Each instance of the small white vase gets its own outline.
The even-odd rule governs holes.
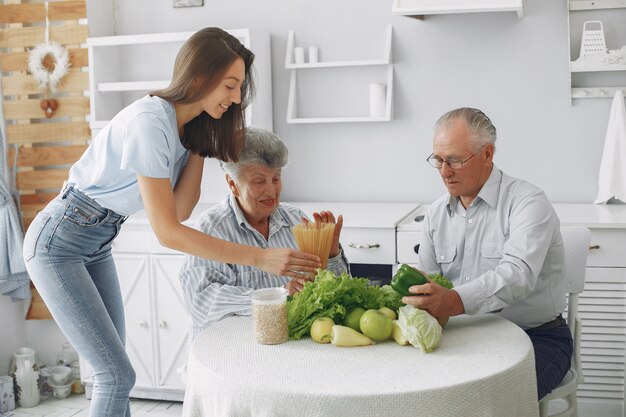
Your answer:
[[[39,369],[35,360],[35,351],[30,348],[24,347],[16,350],[14,356],[16,368],[15,373],[15,379],[17,387],[17,398],[19,406],[25,408],[33,407],[39,404],[40,400],[39,383],[38,385],[39,375]]]

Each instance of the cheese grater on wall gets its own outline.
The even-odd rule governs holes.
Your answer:
[[[603,55],[607,53],[607,49],[606,47],[602,21],[587,21],[584,22],[581,46],[580,57],[592,55]]]

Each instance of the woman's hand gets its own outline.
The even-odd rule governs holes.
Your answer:
[[[309,254],[291,249],[281,249],[273,248],[271,249],[264,249],[260,251],[260,255],[255,265],[259,268],[267,272],[280,276],[288,276],[292,278],[312,280],[315,274],[317,268],[321,268],[320,258],[315,255]]]
[[[336,257],[340,252],[339,240],[342,227],[343,223],[343,218],[340,214],[336,220],[334,214],[330,211],[322,211],[320,212],[314,212],[313,215],[315,222],[326,223],[331,223],[335,224],[335,225],[331,247],[329,254],[330,258]]]

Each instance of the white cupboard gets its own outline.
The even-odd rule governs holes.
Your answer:
[[[182,291],[177,278],[184,259],[183,254],[174,254],[165,248],[158,249],[148,243],[155,238],[148,225],[126,237],[123,233],[117,240],[127,244],[115,245],[113,250],[123,298],[126,317],[126,349],[137,376],[135,387],[131,393],[132,397],[172,400],[183,400],[184,386],[178,371],[186,362],[187,344],[187,331],[190,326],[190,319],[185,307]],[[132,250],[127,252],[129,244],[134,244]]]

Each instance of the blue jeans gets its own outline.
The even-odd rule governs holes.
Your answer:
[[[538,399],[541,399],[555,388],[559,384],[570,368],[573,351],[572,335],[568,326],[563,319],[559,326],[549,329],[527,329],[526,332],[530,338],[534,347],[538,394]]]
[[[69,187],[38,214],[27,231],[24,242],[23,253],[29,275],[61,330],[77,351],[92,367],[94,381],[90,413],[90,417],[130,417],[129,393],[135,382],[135,373],[125,351],[125,320],[121,293],[115,266],[111,254],[111,244],[126,218],[101,206],[79,191]]]

